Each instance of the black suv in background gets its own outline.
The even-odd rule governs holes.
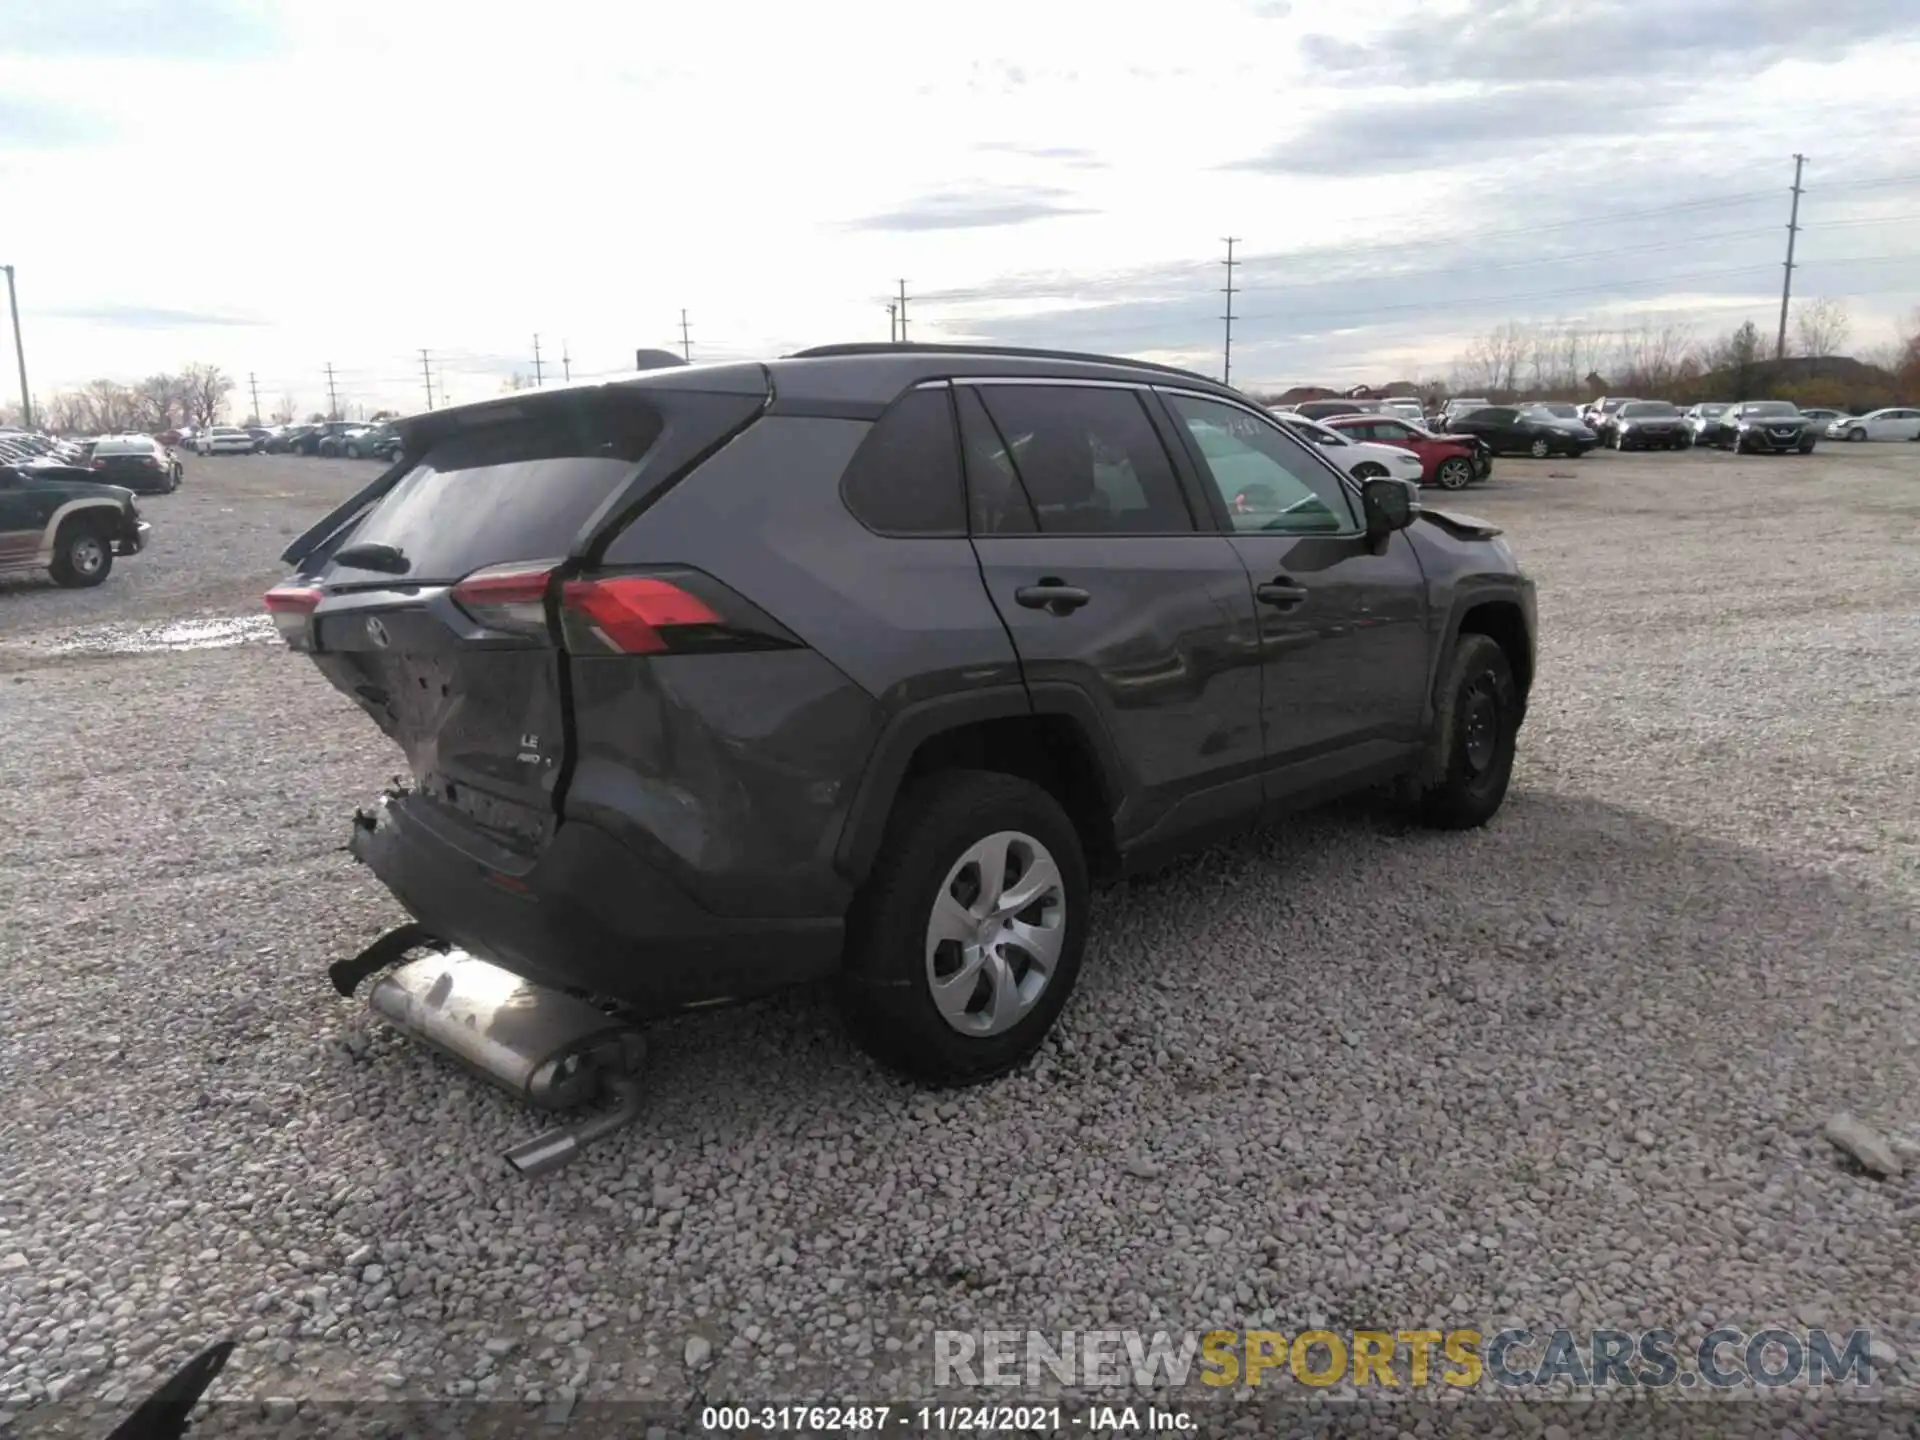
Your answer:
[[[1331,795],[1397,781],[1426,823],[1451,829],[1485,823],[1505,796],[1534,668],[1535,592],[1493,527],[1417,507],[1404,481],[1352,482],[1239,393],[1185,371],[1099,357],[938,346],[830,346],[771,361],[672,368],[417,415],[400,423],[404,458],[287,549],[297,573],[265,597],[282,632],[403,749],[413,777],[356,818],[350,846],[429,933],[533,979],[655,1014],[837,975],[856,1036],[881,1059],[934,1083],[975,1080],[1011,1067],[1038,1046],[1075,983],[1099,877],[1121,874]]]

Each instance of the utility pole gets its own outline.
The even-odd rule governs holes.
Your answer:
[[[682,308],[680,324],[682,332],[683,360],[690,364],[691,356],[690,332],[687,309]]]
[[[1801,179],[1806,156],[1797,153],[1793,156],[1795,163],[1795,178],[1793,186],[1782,298],[1776,347],[1776,362],[1784,359],[1792,277],[1795,266],[1794,255],[1799,200],[1802,193]]]
[[[1226,269],[1227,281],[1223,291],[1226,303],[1224,317],[1225,328],[1223,358],[1223,384],[1230,384],[1233,312],[1232,305],[1233,297],[1236,292],[1233,280],[1234,269],[1239,262],[1235,259],[1234,249],[1239,237],[1225,237],[1226,257],[1223,263]]]
[[[9,304],[14,337],[19,377],[23,428],[32,429],[32,407],[24,355],[24,347],[18,312],[14,267],[9,264],[1,267],[5,273],[9,295]]]
[[[330,362],[326,362],[325,369],[329,399],[329,419],[336,420],[340,418],[334,370]]]
[[[566,341],[563,337],[563,352],[562,356],[563,374],[563,382],[570,383],[570,358]]]
[[[433,409],[433,385],[429,361],[428,351],[424,347],[419,350],[422,366],[428,411]]]
[[[897,304],[890,301],[885,305],[889,316],[889,343],[897,343]]]
[[[261,423],[263,419],[259,401],[257,383],[254,372],[249,372],[248,382],[252,398],[252,415],[256,424]]]
[[[537,387],[543,384],[543,377],[539,337],[537,333],[533,336],[533,361],[535,372],[535,383]]]
[[[899,343],[905,344],[907,340],[907,304],[908,298],[906,288],[907,283],[905,279],[898,280],[899,291],[897,303],[898,315]]]

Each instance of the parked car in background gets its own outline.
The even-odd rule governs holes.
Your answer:
[[[1418,400],[1410,398],[1390,398],[1382,402],[1382,408],[1379,413],[1392,415],[1424,427],[1425,419],[1424,407]]]
[[[244,427],[254,443],[253,448],[253,453],[262,453],[268,440],[272,438],[274,432],[271,427],[255,426]]]
[[[1383,415],[1336,416],[1322,423],[1353,440],[1405,449],[1419,457],[1423,465],[1421,483],[1456,491],[1486,477],[1491,471],[1492,453],[1483,440],[1470,435],[1440,436],[1397,416]]]
[[[1811,454],[1816,446],[1816,432],[1793,403],[1780,400],[1742,402],[1731,406],[1722,418],[1719,447],[1742,453],[1754,452]]]
[[[317,427],[309,424],[292,424],[280,428],[278,432],[267,441],[266,448],[267,453],[288,453],[297,452],[298,446],[302,439],[314,432]]]
[[[1909,440],[1920,439],[1920,407],[1892,407],[1876,410],[1860,416],[1851,416],[1829,422],[1823,431],[1828,437],[1856,441]]]
[[[80,588],[101,584],[112,571],[114,557],[137,554],[146,544],[150,526],[141,520],[130,489],[101,481],[91,472],[68,466],[0,466],[0,574],[45,569],[60,586]]]
[[[391,424],[383,423],[360,431],[349,431],[341,440],[342,453],[349,459],[370,458],[386,460],[396,455],[402,446],[400,436]]]
[[[1582,456],[1592,450],[1599,442],[1596,433],[1586,426],[1541,413],[1528,412],[1513,406],[1488,406],[1455,417],[1449,421],[1447,434],[1471,434],[1483,440],[1494,454],[1521,453],[1542,459],[1555,455]]]
[[[313,434],[302,441],[299,453],[330,457],[341,457],[345,455],[347,437],[364,434],[373,428],[367,422],[335,420],[325,422],[318,426]],[[309,440],[313,448],[306,448]]]
[[[1322,420],[1339,415],[1371,413],[1375,402],[1338,398],[1301,401],[1291,407],[1289,412],[1314,420]]]
[[[354,497],[283,552],[294,573],[265,597],[282,637],[404,752],[413,775],[346,823],[350,850],[432,936],[538,983],[587,992],[656,1017],[831,977],[855,1037],[884,1062],[939,1085],[983,1081],[1022,1063],[1040,1047],[1067,1000],[1106,896],[1094,887],[1312,800],[1399,780],[1424,824],[1462,830],[1492,819],[1507,792],[1534,671],[1536,592],[1494,527],[1416,505],[1402,481],[1352,482],[1277,422],[1228,387],[1187,372],[1099,357],[886,344],[836,347],[706,370],[696,391],[671,371],[436,411],[401,423],[424,463]],[[938,648],[918,617],[938,615]]]
[[[1425,466],[1419,456],[1406,449],[1357,440],[1322,422],[1286,411],[1275,416],[1298,440],[1316,447],[1328,460],[1357,481],[1388,477],[1420,484]]]
[[[1697,446],[1713,446],[1719,443],[1725,414],[1732,408],[1731,402],[1700,402],[1691,406],[1684,412],[1692,435],[1693,443]]]
[[[192,447],[195,453],[203,456],[241,454],[252,453],[255,447],[254,437],[245,429],[228,426],[213,426],[202,430],[193,437]]]
[[[1622,406],[1639,398],[1628,396],[1601,396],[1586,407],[1581,416],[1582,422],[1597,434],[1602,433],[1613,414]]]
[[[1489,406],[1493,403],[1485,397],[1459,397],[1447,401],[1442,408],[1436,420],[1436,424],[1446,430],[1451,430],[1453,421],[1458,417]]]
[[[0,427],[0,443],[4,443],[16,452],[20,452],[55,463],[66,464],[83,463],[85,458],[84,447],[74,442],[38,432],[9,427]]]
[[[1584,420],[1581,407],[1571,402],[1557,401],[1525,401],[1516,403],[1517,408],[1544,413],[1556,419],[1584,424]]]
[[[130,434],[103,437],[95,443],[87,463],[95,478],[141,493],[170,493],[178,488],[184,473],[183,464],[171,449],[148,435]]]
[[[1691,448],[1692,434],[1683,411],[1668,402],[1635,400],[1624,403],[1608,417],[1599,433],[1602,441],[1617,450],[1652,449],[1677,450]]]

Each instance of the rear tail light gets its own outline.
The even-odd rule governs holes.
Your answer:
[[[801,642],[771,618],[713,578],[697,571],[673,569],[642,573],[628,572],[562,580],[557,597],[560,634],[565,648],[574,654],[636,656],[799,647]],[[452,597],[461,610],[490,629],[546,638],[549,634],[546,605],[554,579],[553,565],[520,563],[477,570],[453,587]]]
[[[262,599],[282,638],[290,644],[302,643],[306,638],[311,615],[322,599],[322,591],[316,587],[282,584],[266,592]]]
[[[106,468],[106,462],[101,459],[96,459],[91,462],[91,468],[97,470],[104,470]]]
[[[554,568],[549,564],[512,564],[485,568],[467,576],[453,587],[450,595],[456,604],[477,622],[491,629],[519,634],[545,636],[548,632],[544,601]]]
[[[698,596],[665,578],[644,575],[620,575],[596,579],[567,581],[562,588],[563,624],[570,642],[590,637],[603,647],[628,655],[668,653],[676,648],[676,641],[691,640],[727,628],[723,616]]]

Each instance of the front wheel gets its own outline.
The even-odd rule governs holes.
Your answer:
[[[359,459],[361,453],[356,443],[349,443],[345,448],[345,454],[347,458],[355,459]]]
[[[1350,473],[1354,480],[1363,482],[1371,479],[1386,478],[1388,473],[1385,467],[1377,463],[1369,461],[1364,461],[1355,465]]]
[[[930,1085],[960,1085],[988,1079],[1022,1062],[1040,1045],[1068,999],[1080,964],[1088,918],[1089,888],[1083,849],[1072,822],[1052,795],[1028,781],[998,772],[951,771],[921,781],[898,800],[876,863],[851,915],[842,1005],[854,1038],[878,1060]]]
[[[1466,488],[1473,480],[1473,468],[1470,462],[1464,458],[1454,457],[1443,461],[1436,471],[1436,481],[1441,488],[1450,491]]]
[[[1498,644],[1487,636],[1467,632],[1461,635],[1442,687],[1425,787],[1419,797],[1418,814],[1423,824],[1442,829],[1466,829],[1483,825],[1499,810],[1510,782],[1521,715],[1519,695],[1507,657]]]
[[[1855,427],[1846,432],[1846,440],[1854,442],[1865,442],[1868,438],[1868,432],[1862,427]]]
[[[1550,441],[1543,437],[1533,439],[1527,451],[1533,458],[1544,459],[1550,456],[1552,448]]]
[[[87,588],[101,584],[111,572],[113,558],[111,546],[103,535],[88,523],[70,523],[59,536],[50,570],[56,584],[69,588]]]

